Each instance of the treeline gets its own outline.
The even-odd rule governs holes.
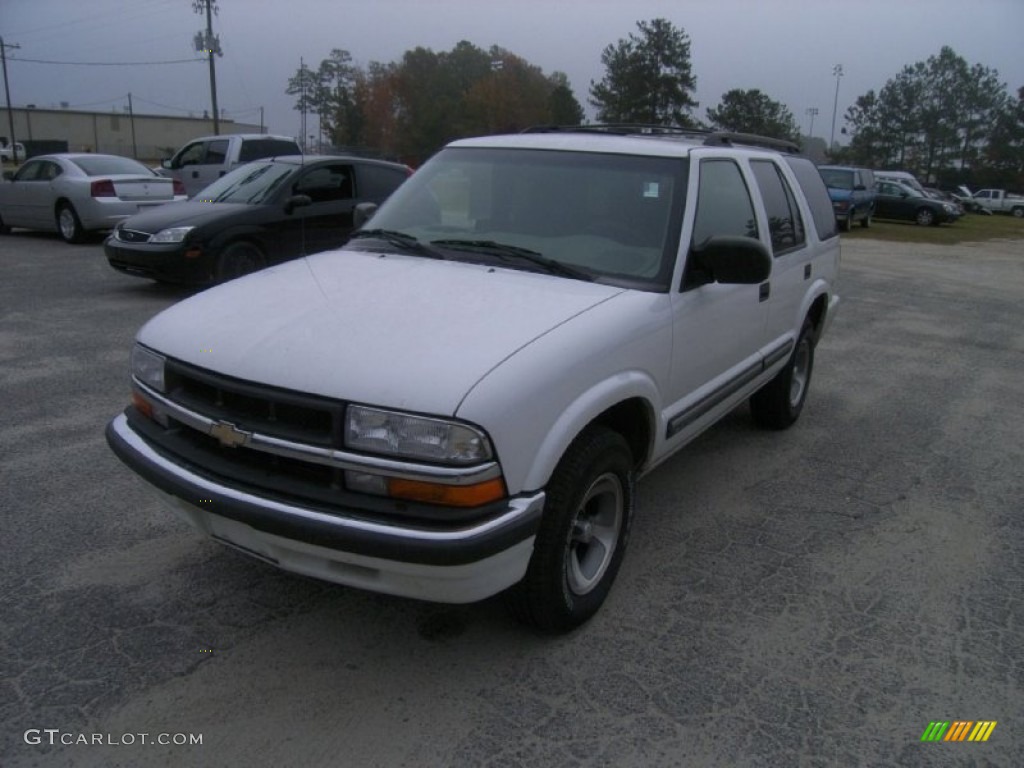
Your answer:
[[[1013,99],[995,70],[979,64],[970,65],[951,48],[945,45],[937,55],[905,67],[876,93],[873,89],[860,96],[844,115],[851,144],[833,153],[834,159],[875,168],[896,168],[910,171],[923,180],[946,185],[965,183],[978,187],[1024,188],[1024,88],[1020,88]]]
[[[315,69],[304,66],[289,80],[287,92],[297,97],[296,108],[314,116],[323,137],[334,147],[370,151],[417,164],[453,138],[515,131],[536,124],[579,124],[585,115],[563,72],[546,75],[541,69],[497,45],[485,51],[464,40],[448,51],[436,53],[421,46],[406,52],[398,63],[371,62],[365,69],[354,64],[348,51],[337,49]]]
[[[337,49],[315,69],[304,66],[289,80],[287,92],[296,96],[296,108],[314,116],[323,136],[330,145],[349,150],[364,149],[417,164],[453,138],[517,131],[534,124],[574,125],[584,121],[584,113],[563,72],[548,73],[499,46],[484,50],[464,40],[448,51],[436,53],[421,46],[406,52],[399,62],[355,66],[348,51]],[[947,46],[938,55],[905,67],[879,90],[860,95],[844,115],[850,145],[831,147],[830,161],[907,170],[930,182],[1024,189],[1024,86],[1012,97],[994,69],[967,62]],[[800,130],[789,108],[759,90],[735,88],[723,94],[717,106],[705,109],[705,120],[697,116],[696,81],[690,57],[690,38],[665,18],[637,23],[635,32],[602,50],[603,78],[590,83],[588,98],[600,122],[643,123],[746,132],[800,141]]]

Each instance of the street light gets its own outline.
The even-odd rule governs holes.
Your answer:
[[[833,68],[832,74],[836,79],[836,86],[833,113],[831,135],[829,147],[829,152],[833,152],[835,130],[836,118],[837,114],[838,96],[840,82],[840,78],[844,75],[842,64],[836,64]]]
[[[806,114],[810,116],[810,125],[808,135],[809,138],[813,138],[813,126],[815,117],[819,114],[819,109],[816,107],[810,107],[805,110]]]

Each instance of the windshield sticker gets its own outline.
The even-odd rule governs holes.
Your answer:
[[[660,186],[658,182],[645,182],[643,186],[643,196],[646,198],[659,198]]]

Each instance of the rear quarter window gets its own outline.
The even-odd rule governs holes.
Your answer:
[[[823,241],[838,236],[838,229],[831,200],[824,182],[816,166],[808,158],[795,156],[785,156],[785,160],[789,164],[808,203],[819,240]]]
[[[239,162],[247,162],[258,159],[282,156],[298,155],[302,153],[295,142],[277,139],[248,139],[243,141],[239,156]]]

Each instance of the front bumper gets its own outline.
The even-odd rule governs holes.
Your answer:
[[[472,524],[440,530],[370,521],[340,509],[332,514],[262,497],[224,484],[175,463],[157,451],[132,429],[123,413],[108,425],[105,436],[112,450],[127,465],[162,491],[176,512],[206,535],[284,569],[342,584],[390,594],[449,603],[471,602],[489,597],[522,580],[529,562],[545,499],[543,491],[510,499],[500,514]]]
[[[189,258],[185,256],[186,249],[183,243],[154,244],[146,243],[134,244],[118,241],[112,234],[104,241],[104,252],[111,267],[123,273],[162,281],[192,284],[200,284],[208,282],[211,277],[211,270],[205,257]]]

